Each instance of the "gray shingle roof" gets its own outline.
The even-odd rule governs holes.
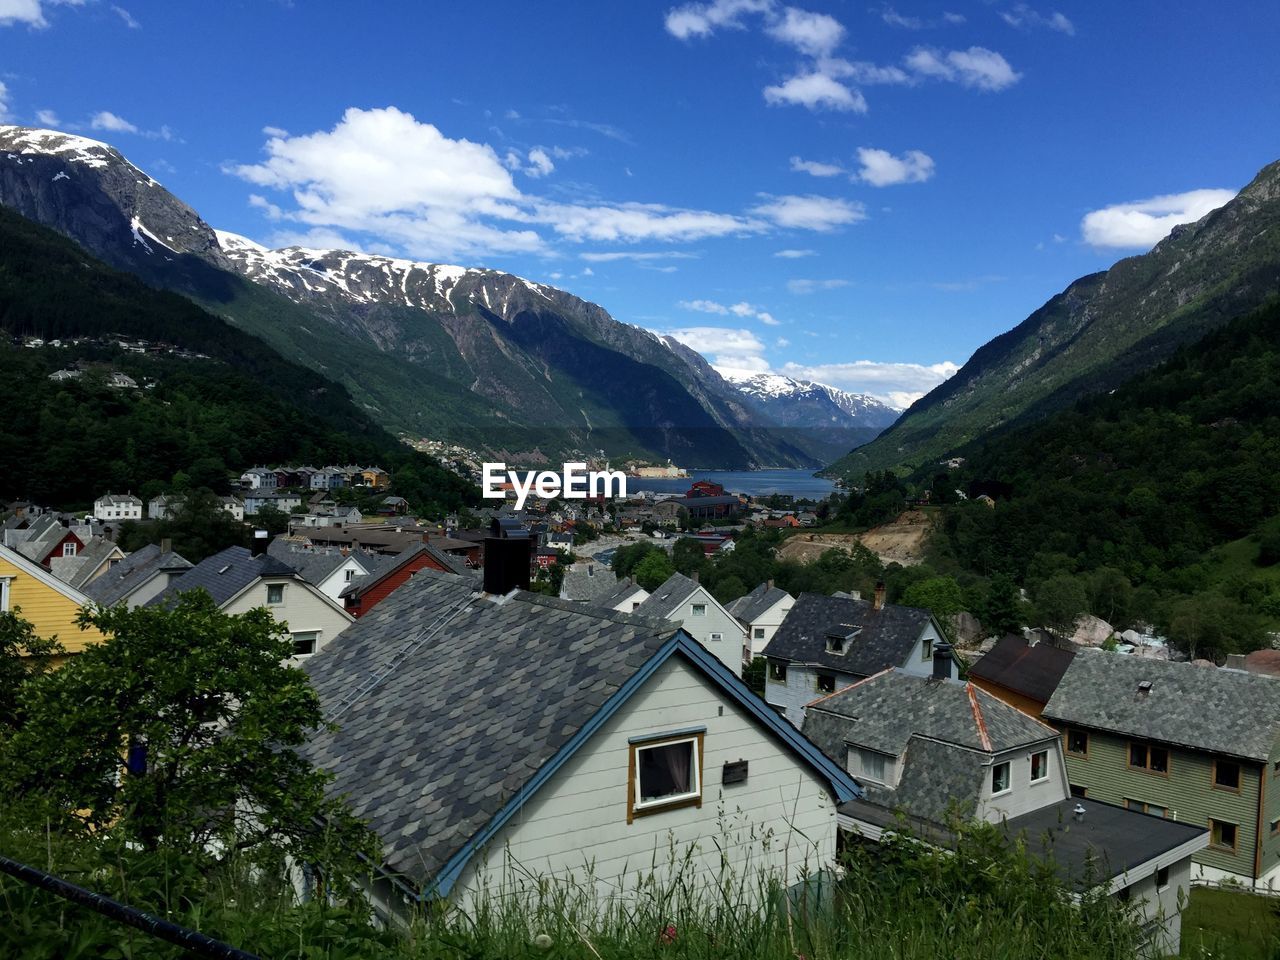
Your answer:
[[[656,589],[652,593],[635,612],[644,616],[669,618],[679,607],[699,587],[696,582],[680,573],[675,573]]]
[[[110,607],[124,600],[135,591],[161,572],[189,570],[193,565],[180,555],[172,551],[162,552],[158,545],[149,544],[124,558],[121,562],[87,585],[82,592],[101,605]]]
[[[115,543],[99,536],[93,536],[88,538],[81,549],[72,557],[51,557],[50,568],[55,576],[74,587],[83,589],[91,577],[117,550]]]
[[[914,676],[897,669],[884,672],[809,705],[802,731],[833,760],[845,765],[849,744],[902,758],[902,770],[896,788],[861,780],[868,801],[937,823],[946,823],[949,814],[971,815],[977,806],[990,755],[1055,739],[1056,731],[966,682]]]
[[[931,617],[929,610],[886,603],[878,612],[870,601],[802,592],[764,651],[764,656],[820,665],[842,673],[868,677],[887,668],[901,665],[911,652]],[[832,631],[847,635],[856,629],[860,632],[849,642],[845,655],[827,653],[827,632]]]
[[[759,585],[749,593],[728,605],[727,610],[739,620],[746,624],[750,624],[776,604],[789,597],[788,593],[780,588],[771,586],[767,581]]]
[[[565,572],[560,595],[567,600],[609,606],[603,601],[618,588],[617,576],[605,565],[597,563],[588,565],[573,565]]]
[[[233,546],[203,560],[174,581],[161,593],[148,602],[148,606],[171,603],[179,593],[204,588],[220,607],[260,577],[298,577],[293,568],[265,554],[254,557],[246,547]]]
[[[675,632],[672,625],[519,592],[502,602],[479,596],[430,641],[415,649],[379,684],[338,715],[341,702],[368,677],[379,672],[409,640],[433,626],[442,611],[471,594],[476,581],[425,569],[344,632],[341,643],[333,643],[304,664],[330,717],[337,715],[338,732],[318,731],[303,750],[312,761],[336,774],[331,790],[345,796],[382,839],[385,864],[421,887],[487,822]]]
[[[284,536],[275,538],[269,545],[267,552],[270,556],[294,569],[304,580],[318,586],[348,560],[349,556],[336,549],[297,549]],[[366,572],[373,564],[364,563],[359,555],[351,554]]]
[[[643,591],[641,587],[631,579],[617,581],[615,590],[595,602],[598,606],[611,609]]]
[[[1100,651],[1077,654],[1043,711],[1046,719],[1184,747],[1259,761],[1268,760],[1280,734],[1280,683],[1274,678],[1244,672],[1110,654]],[[1152,685],[1143,695],[1138,685],[1147,680]]]

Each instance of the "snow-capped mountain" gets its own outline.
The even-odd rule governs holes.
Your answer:
[[[748,374],[722,371],[724,378],[745,395],[765,404],[817,404],[830,403],[835,409],[829,416],[830,422],[839,422],[841,412],[855,422],[848,425],[885,428],[897,419],[899,412],[869,395],[851,393],[816,381],[800,380],[773,373]]]

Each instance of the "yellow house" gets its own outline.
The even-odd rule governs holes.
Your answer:
[[[383,489],[389,486],[390,482],[390,475],[385,471],[377,467],[370,467],[361,471],[361,477],[365,485],[375,489]]]
[[[44,638],[56,636],[69,654],[81,653],[89,644],[103,641],[103,635],[95,628],[81,630],[75,621],[81,606],[92,604],[92,600],[78,590],[61,581],[48,571],[7,547],[0,545],[0,611],[20,610],[20,615],[32,624],[37,634]]]

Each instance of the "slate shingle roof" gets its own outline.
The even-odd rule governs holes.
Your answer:
[[[617,576],[605,565],[597,563],[591,565],[591,571],[584,565],[573,565],[565,572],[561,589],[561,597],[568,600],[603,606],[608,606],[603,601],[618,588]]]
[[[667,619],[681,606],[699,586],[696,582],[680,573],[675,573],[656,589],[652,593],[635,611],[639,615]]]
[[[163,552],[156,544],[149,544],[124,558],[121,562],[87,585],[83,592],[98,603],[108,607],[122,601],[156,575],[164,571],[174,571],[189,570],[193,564],[172,550]]]
[[[298,550],[284,538],[278,537],[269,544],[267,552],[270,556],[291,567],[305,580],[317,586],[321,584],[350,558],[337,549]],[[363,558],[352,554],[366,571],[371,565],[363,562]]]
[[[1004,637],[987,653],[969,668],[968,674],[985,680],[1042,703],[1049,700],[1075,656],[1074,651],[1058,647],[1044,641],[1031,646],[1025,638],[1010,634]]]
[[[1266,762],[1280,735],[1280,683],[1274,678],[1232,670],[1199,667],[1186,663],[1142,659],[1099,652],[1081,653],[1075,657],[1043,711],[1046,719],[1166,743],[1171,745]],[[1150,681],[1151,688],[1145,695],[1138,689],[1142,681]]]
[[[618,581],[614,590],[596,602],[599,607],[612,609],[616,607],[639,593],[643,592],[643,588],[629,578],[626,580]]]
[[[88,538],[76,555],[69,557],[51,557],[50,568],[55,576],[74,587],[83,589],[92,576],[118,550],[115,543],[99,536],[94,536]]]
[[[931,618],[929,610],[886,603],[878,612],[870,601],[802,592],[764,650],[763,656],[824,666],[841,673],[865,677],[904,663]],[[847,634],[856,629],[861,631],[849,643],[846,653],[842,655],[828,653],[826,636],[829,630]]]
[[[148,602],[147,606],[172,603],[178,594],[190,590],[203,588],[211,595],[218,606],[223,605],[260,577],[286,577],[293,578],[297,576],[293,568],[266,554],[254,557],[246,547],[233,546],[203,560],[174,581],[161,593]]]
[[[385,864],[421,887],[489,820],[676,631],[673,625],[519,592],[501,602],[479,595],[432,639],[408,655],[376,686],[340,713],[342,701],[367,677],[379,672],[409,640],[429,629],[452,604],[472,596],[475,580],[425,569],[344,632],[341,643],[332,644],[304,664],[329,716],[337,716],[338,732],[319,731],[303,749],[312,762],[336,774],[331,790],[345,796],[382,839]]]
[[[788,593],[780,588],[771,586],[767,581],[759,585],[749,593],[728,605],[727,610],[739,620],[746,624],[750,624],[780,601],[789,597]]]
[[[894,668],[812,703],[807,709],[803,732],[827,755],[844,766],[849,745],[903,758],[901,773],[896,788],[861,780],[868,801],[936,823],[945,823],[950,812],[971,815],[976,808],[987,769],[984,765],[993,754],[1055,739],[1057,731],[966,682],[915,676]]]

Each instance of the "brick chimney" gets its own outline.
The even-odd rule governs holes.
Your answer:
[[[886,588],[883,580],[876,583],[874,595],[873,606],[873,611],[882,611],[885,601],[885,592]]]

